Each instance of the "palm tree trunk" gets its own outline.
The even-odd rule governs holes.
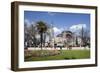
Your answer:
[[[40,41],[41,39],[41,51],[42,49],[42,44],[43,38],[43,34],[42,33],[40,34],[41,38]]]
[[[46,33],[44,33],[44,46],[45,48],[46,38]]]

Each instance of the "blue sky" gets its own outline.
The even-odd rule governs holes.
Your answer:
[[[54,12],[46,12],[32,11],[24,11],[24,22],[27,22],[28,26],[29,25],[32,23],[34,23],[38,21],[42,21],[41,20],[47,23],[48,25],[53,24],[55,32],[58,32],[59,33],[64,30],[68,30],[75,31],[76,29],[80,29],[82,26],[86,29],[90,30],[90,14],[75,13],[68,13]]]

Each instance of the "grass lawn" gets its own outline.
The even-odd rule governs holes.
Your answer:
[[[77,59],[83,59],[90,58],[90,50],[63,50],[58,52],[60,53],[56,55],[51,56],[53,55],[49,56],[45,56],[39,57],[33,56],[25,57],[25,61],[38,61],[51,60],[64,60]],[[36,50],[31,52],[36,53],[40,53],[41,51],[40,50],[36,51]],[[51,50],[43,50],[43,52],[46,52]],[[52,50],[53,52],[55,51],[53,50]]]

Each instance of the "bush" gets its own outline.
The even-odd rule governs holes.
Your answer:
[[[34,51],[30,50],[26,50],[28,51],[24,51],[24,54],[25,58],[28,58],[32,56],[33,57],[41,57],[48,56],[52,56],[60,54],[61,53],[57,50],[36,50]]]

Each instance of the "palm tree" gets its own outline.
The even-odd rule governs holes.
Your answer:
[[[47,27],[46,23],[42,21],[38,21],[37,24],[37,29],[40,35],[41,45],[41,50],[42,50],[43,38],[43,34],[46,33],[47,29]]]

